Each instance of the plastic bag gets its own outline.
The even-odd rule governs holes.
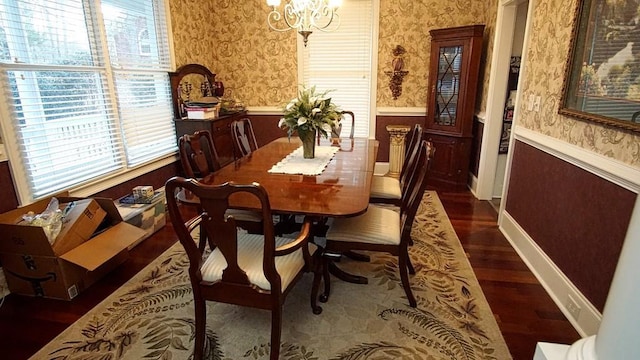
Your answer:
[[[35,214],[31,211],[23,215],[23,218],[29,225],[42,227],[49,242],[52,246],[54,243],[56,238],[62,229],[63,219],[63,213],[59,208],[59,202],[57,198],[53,197],[50,201],[46,209],[41,214]]]

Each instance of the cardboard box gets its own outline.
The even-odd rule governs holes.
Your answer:
[[[128,204],[120,203],[118,199],[115,203],[124,221],[145,231],[145,236],[137,242],[131,245],[129,248],[130,249],[137,245],[142,241],[146,239],[163,227],[166,223],[166,199],[164,191],[156,191],[156,195],[154,195],[152,203],[148,204]]]
[[[52,247],[53,250],[56,255],[61,255],[73,249],[91,238],[93,234],[98,228],[106,216],[106,213],[94,199],[85,199],[61,204],[60,209],[66,212],[63,222],[63,226]]]
[[[128,258],[128,247],[146,235],[144,231],[123,221],[112,199],[94,198],[94,200],[106,214],[97,230],[90,239],[67,251],[56,253],[41,228],[36,226],[17,225],[16,220],[29,211],[40,214],[46,207],[51,199],[45,199],[35,203],[0,215],[0,232],[3,236],[0,240],[0,259],[9,288],[12,293],[58,299],[70,300],[124,261]],[[82,198],[57,197],[61,203],[77,202],[86,199]]]

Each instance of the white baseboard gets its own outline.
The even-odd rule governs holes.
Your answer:
[[[515,250],[526,264],[579,334],[584,337],[596,334],[603,316],[553,262],[533,240],[505,210],[500,219],[499,228]],[[580,309],[577,317],[574,316],[567,306],[570,297]]]

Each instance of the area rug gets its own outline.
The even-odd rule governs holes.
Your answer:
[[[282,334],[281,359],[359,359],[397,359],[456,360],[460,359],[507,360],[511,357],[494,318],[457,237],[435,192],[426,192],[413,228],[413,244],[410,251],[416,274],[410,278],[418,303],[417,309],[409,307],[400,282],[395,256],[373,253],[369,263],[343,260],[338,265],[347,271],[367,276],[370,284],[364,285],[348,283],[332,278],[332,294],[320,315],[314,315],[308,303],[312,278],[309,273],[294,288],[284,304]],[[187,271],[187,258],[178,242],[127,283],[38,352],[31,359],[189,359],[192,354],[194,328],[192,294]],[[207,306],[206,359],[269,359],[270,312],[211,302]]]

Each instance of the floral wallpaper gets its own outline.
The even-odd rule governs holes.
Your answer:
[[[264,106],[280,106],[295,94],[297,83],[296,32],[278,33],[267,28],[266,19],[269,8],[264,1],[244,2],[230,1],[170,0],[175,54],[177,67],[188,63],[200,63],[210,68],[225,85],[225,96],[236,98],[251,107]],[[380,25],[377,79],[377,106],[382,107],[422,107],[426,105],[430,42],[429,29],[478,24],[485,24],[485,49],[481,66],[480,80],[482,87],[478,94],[477,111],[484,111],[486,104],[490,67],[497,12],[499,1],[435,0],[380,0]],[[523,98],[528,99],[529,94],[540,95],[542,100],[540,112],[526,111],[526,101],[521,102],[519,125],[566,142],[635,166],[640,166],[640,136],[607,128],[557,114],[562,87],[576,0],[537,0],[532,19],[531,42],[527,53],[526,74],[522,84]],[[397,45],[402,45],[407,51],[404,57],[405,69],[410,72],[404,79],[401,96],[395,101],[389,88],[389,78],[384,72],[391,69],[392,51]]]
[[[525,77],[522,84],[523,99],[528,99],[530,95],[541,96],[540,112],[528,111],[526,107],[527,100],[520,102],[518,125],[625,163],[635,167],[640,167],[640,136],[557,114],[561,98],[566,61],[570,46],[570,41],[576,0],[537,0],[534,8],[530,41],[525,65]]]
[[[177,67],[189,63],[199,63],[205,65],[216,74],[216,80],[224,82],[225,96],[238,100],[249,106],[280,106],[286,100],[294,96],[297,88],[296,32],[280,33],[270,30],[266,22],[266,17],[270,8],[266,5],[266,1],[239,1],[221,0],[217,1],[185,0],[170,0]]]
[[[378,42],[377,103],[378,107],[425,107],[427,102],[429,55],[430,51],[430,40],[429,30],[443,28],[477,24],[487,24],[488,1],[477,1],[455,0],[451,1],[431,0],[380,0],[380,30]],[[393,58],[392,50],[397,45],[401,45],[408,51],[404,56],[405,70],[409,71],[402,85],[402,95],[395,101],[388,87],[390,78],[384,72],[392,69],[391,62]],[[495,24],[495,16],[491,21]],[[485,39],[488,33],[485,29]]]
[[[241,2],[226,0],[216,1],[170,0],[177,66],[193,62],[200,63],[210,68],[225,85],[225,95],[242,101],[248,106],[280,106],[295,94],[297,83],[296,32],[278,33],[269,29],[265,21],[269,10],[265,1]],[[433,29],[482,23],[487,24],[489,15],[487,1],[474,1],[458,0],[445,2],[438,0],[380,0],[379,67],[377,73],[378,107],[422,107],[426,106],[429,54],[429,30]],[[391,69],[392,51],[397,45],[401,45],[408,51],[404,56],[405,68],[410,74],[404,79],[402,95],[394,101],[389,86],[389,78],[384,72]],[[485,33],[487,37],[494,25],[489,25]],[[495,23],[495,13],[490,22]]]

